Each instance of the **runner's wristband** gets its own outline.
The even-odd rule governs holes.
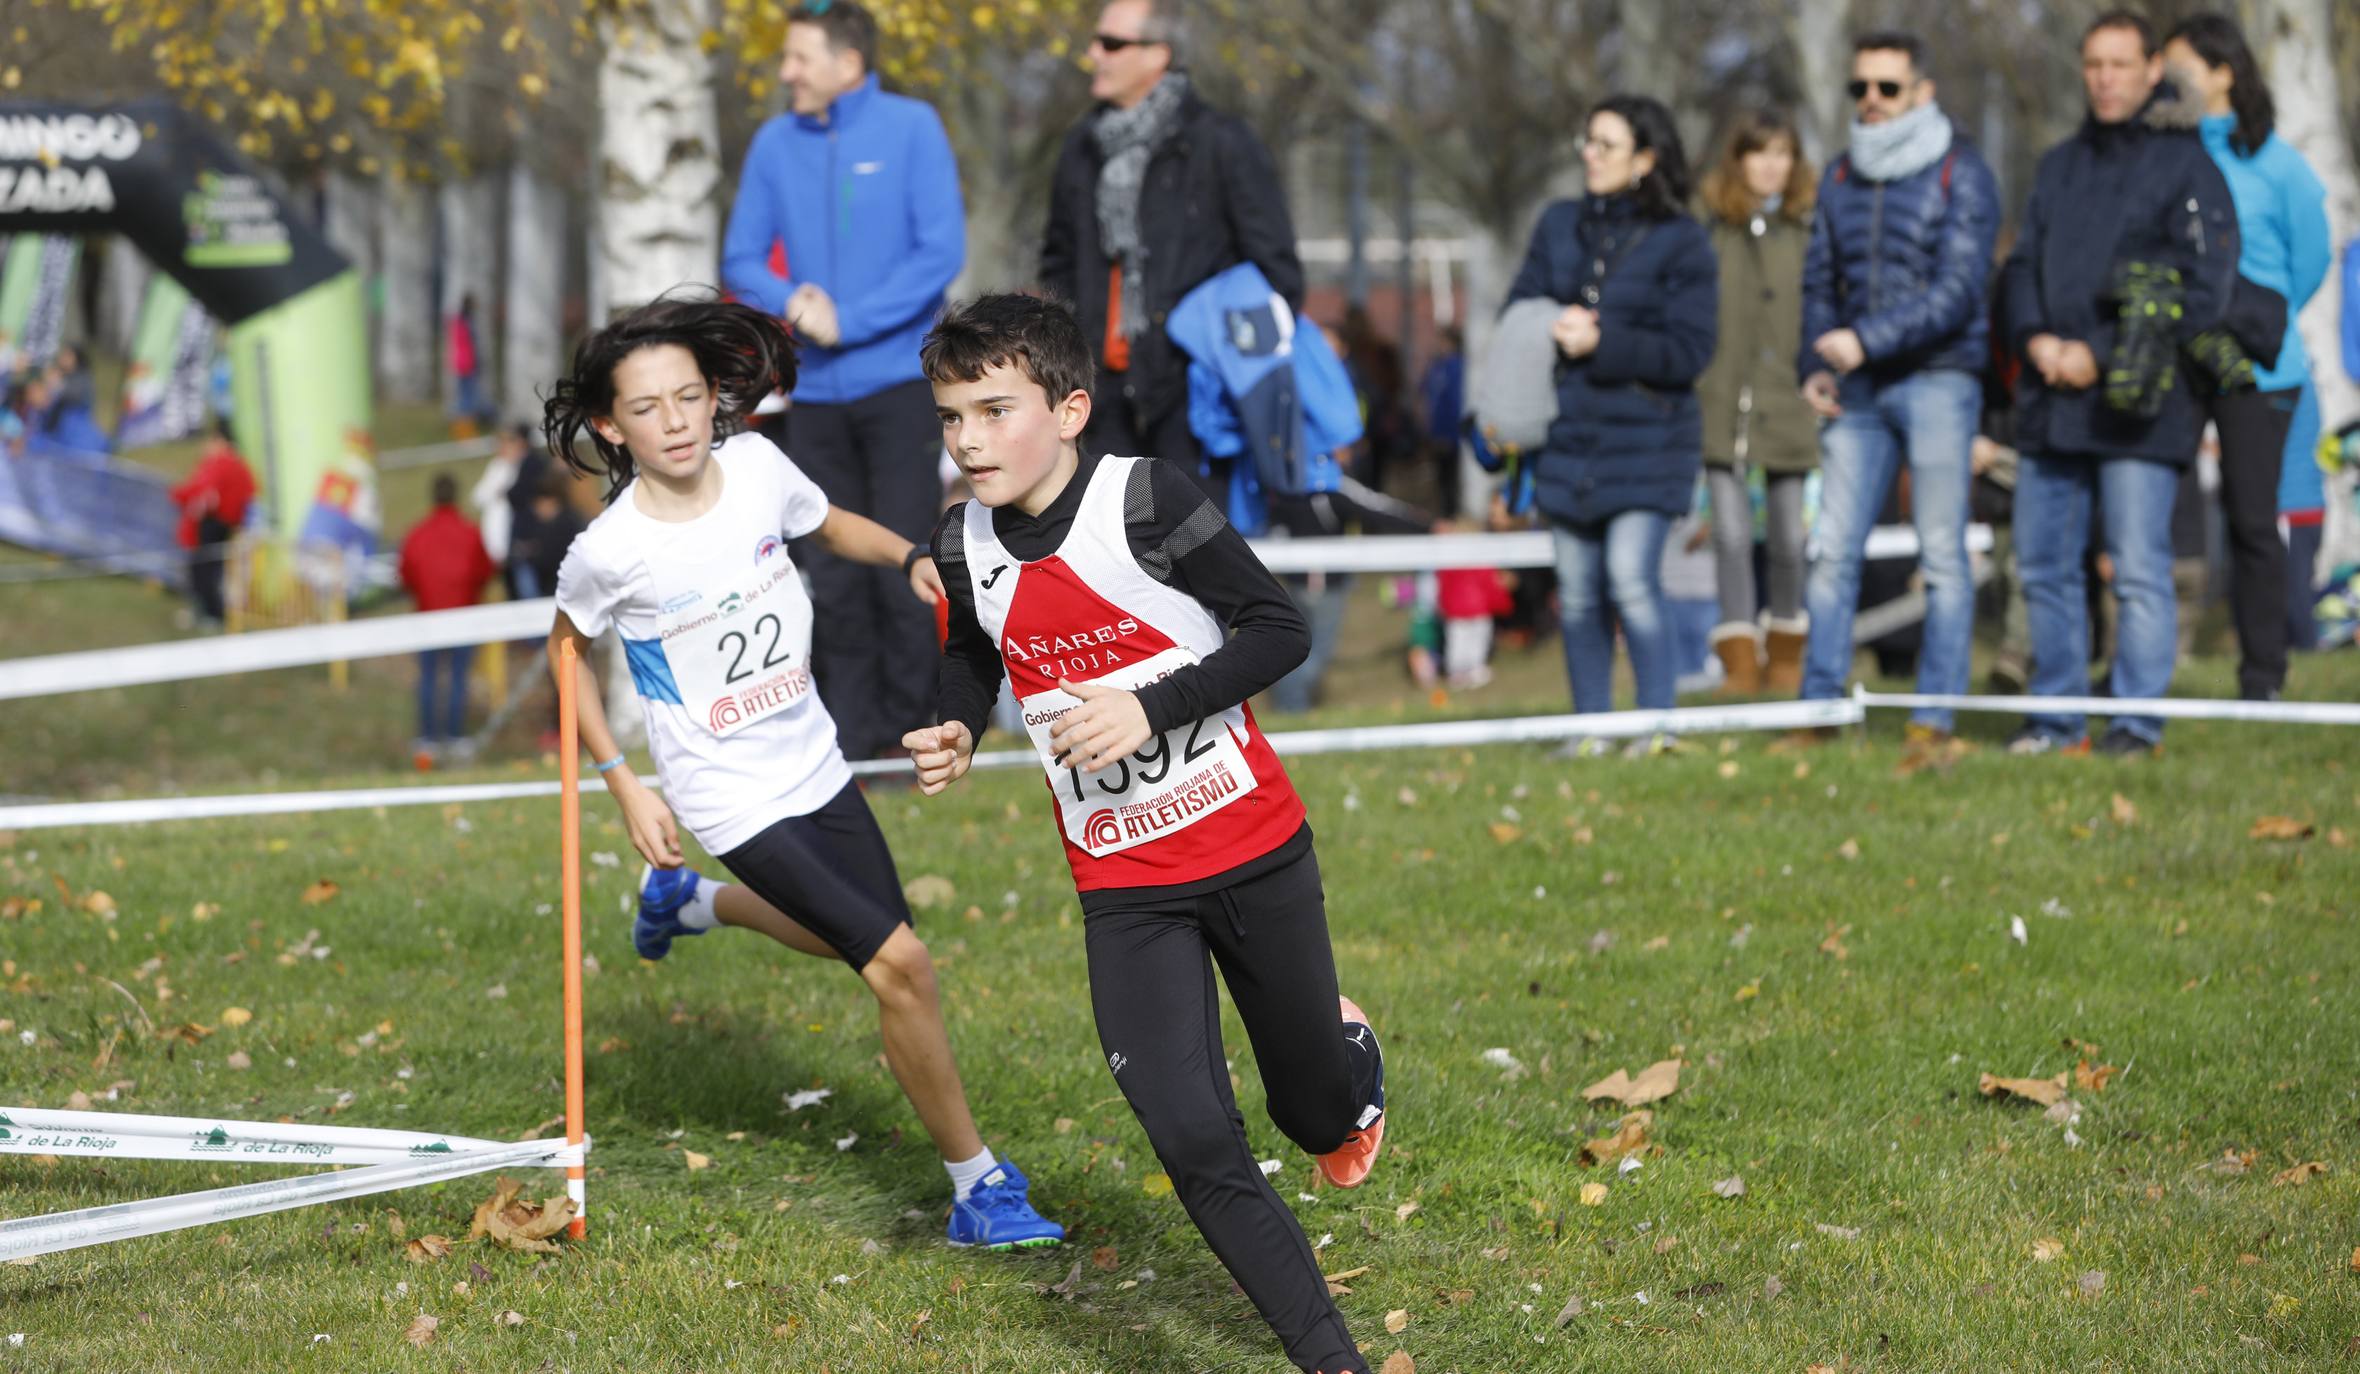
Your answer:
[[[903,576],[908,576],[918,560],[922,558],[931,558],[933,554],[929,544],[913,544],[902,560],[901,569]]]
[[[626,760],[626,755],[620,753],[611,759],[601,762],[594,762],[593,767],[596,772],[603,775],[624,764]]]

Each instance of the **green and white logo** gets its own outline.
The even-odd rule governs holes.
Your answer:
[[[191,1148],[196,1151],[205,1152],[228,1152],[234,1148],[234,1144],[224,1127],[216,1126],[208,1132],[197,1134]]]
[[[444,1141],[437,1141],[430,1144],[413,1146],[408,1153],[413,1157],[420,1157],[446,1155],[457,1153]]]

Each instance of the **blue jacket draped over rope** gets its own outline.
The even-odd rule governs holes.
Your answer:
[[[1257,266],[1244,262],[1213,276],[1189,292],[1169,313],[1165,332],[1189,358],[1189,426],[1209,458],[1233,458],[1228,517],[1248,537],[1264,532],[1268,518],[1265,494],[1295,495],[1336,490],[1341,476],[1334,454],[1360,439],[1364,429],[1358,399],[1345,368],[1317,326],[1303,327]]]

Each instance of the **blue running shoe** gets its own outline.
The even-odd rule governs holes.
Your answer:
[[[972,1189],[967,1199],[953,1204],[948,1226],[948,1243],[958,1247],[981,1247],[994,1250],[1055,1246],[1061,1243],[1065,1234],[1063,1227],[1040,1216],[1028,1202],[1028,1178],[1011,1162],[1003,1160]]]
[[[643,872],[639,909],[633,931],[633,942],[640,957],[651,961],[664,959],[674,938],[701,935],[706,931],[686,928],[678,919],[678,913],[694,893],[700,877],[689,868],[662,869],[649,865]]]

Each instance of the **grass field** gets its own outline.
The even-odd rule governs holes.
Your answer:
[[[1786,757],[1745,736],[1666,761],[1569,765],[1514,749],[1309,759],[1293,767],[1317,825],[1342,978],[1386,1034],[1394,1126],[1370,1186],[1296,1204],[1330,1273],[1366,1268],[1340,1302],[1374,1362],[1403,1350],[1421,1370],[2272,1369],[2337,1365],[2360,1334],[2360,1052],[2353,753],[2328,731],[2175,725],[2167,758],[2133,764],[1973,755],[1951,772],[1897,779],[1888,721],[1869,743]],[[0,1369],[1274,1371],[1284,1361],[1172,1200],[1102,1065],[1087,1013],[1078,913],[1034,780],[980,775],[945,799],[872,795],[908,879],[943,878],[955,895],[921,913],[986,1139],[1033,1175],[1036,1199],[1074,1232],[1067,1250],[1003,1258],[940,1245],[945,1180],[881,1063],[869,999],[845,972],[725,930],[650,966],[631,956],[621,908],[637,868],[603,798],[587,811],[593,1233],[547,1262],[478,1244],[414,1265],[392,1233],[462,1235],[489,1178],[0,1267]],[[387,1125],[514,1138],[560,1111],[553,804],[517,804],[0,837],[0,1103],[63,1104],[78,1091],[124,1111]],[[15,1216],[265,1177],[190,1163],[0,1163],[0,1213]],[[1581,1089],[1668,1056],[1687,1063],[1636,1172],[1577,1162],[1620,1113]],[[1978,1075],[2051,1076],[2087,1062],[2121,1069],[2070,1125],[1977,1092]],[[1267,1122],[1251,1056],[1233,1021],[1228,1040],[1250,1134],[1296,1200],[1310,1171]],[[2360,662],[2306,662],[2306,695],[2360,696]],[[2252,839],[2265,815],[2316,827],[2308,840]],[[781,1094],[819,1085],[834,1096],[790,1113]],[[2328,1172],[2300,1187],[2273,1177],[2312,1160]],[[420,1313],[441,1319],[430,1344],[403,1341]],[[209,1026],[198,1044],[146,1031]]]

